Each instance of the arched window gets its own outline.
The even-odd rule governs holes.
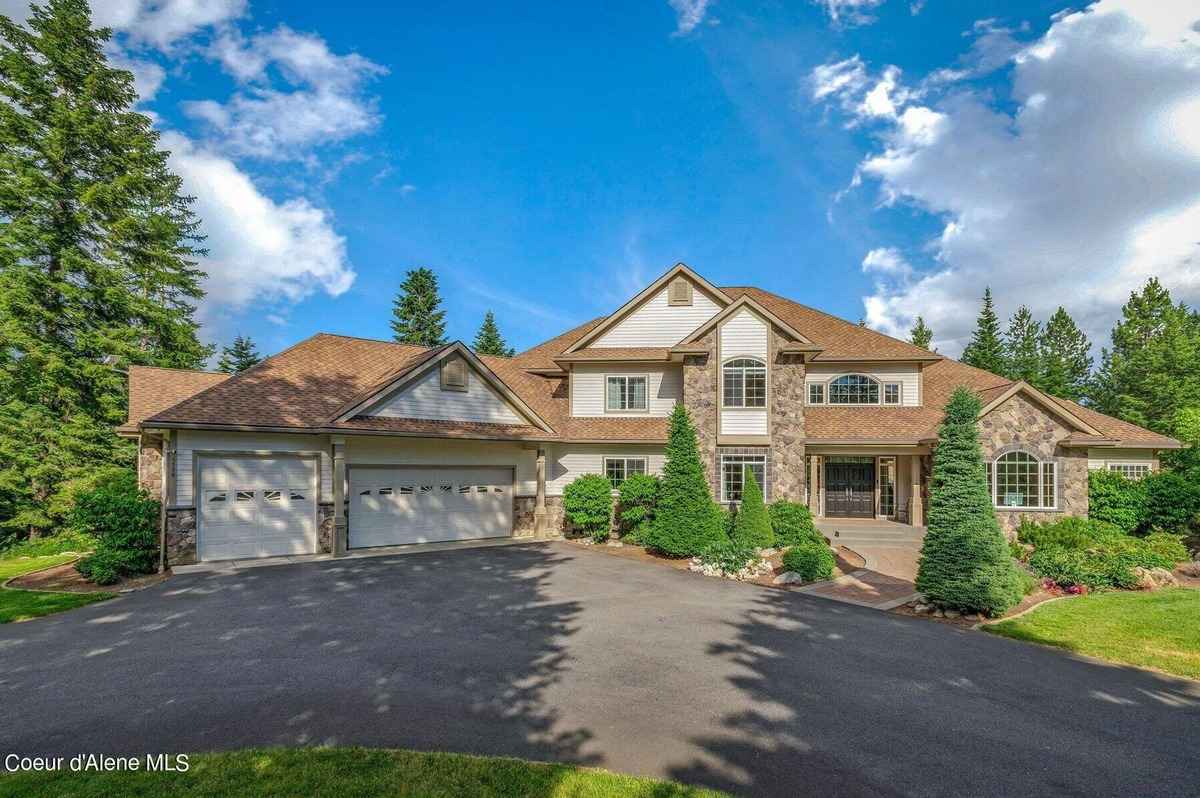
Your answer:
[[[1056,463],[1052,460],[1041,460],[1026,451],[1011,451],[1000,456],[987,465],[987,474],[994,505],[999,508],[1055,509],[1057,505],[1057,484]]]
[[[840,377],[830,382],[829,389],[829,404],[880,404],[880,383],[867,375],[853,374]]]
[[[728,408],[764,408],[766,404],[766,367],[764,362],[751,358],[738,358],[726,362],[722,369],[722,406]]]

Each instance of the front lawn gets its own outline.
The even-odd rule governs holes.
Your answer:
[[[984,626],[986,631],[1016,639],[1058,646],[1078,653],[1126,664],[1157,669],[1181,676],[1200,679],[1200,590],[1168,589],[1154,592],[1107,592],[1052,602],[1020,617]]]
[[[191,755],[187,773],[110,772],[17,774],[0,777],[0,796],[67,795],[81,798],[117,795],[135,797],[259,795],[266,796],[419,796],[426,798],[473,796],[556,798],[641,798],[716,798],[724,793],[567,765],[534,763],[515,759],[432,753],[346,748],[336,749],[265,749]]]
[[[0,588],[0,623],[22,621],[71,609],[114,597],[112,593],[67,593],[21,590]],[[67,563],[76,558],[76,554],[59,554],[46,556],[0,559],[0,584],[11,578],[24,574]]]

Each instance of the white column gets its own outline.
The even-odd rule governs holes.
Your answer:
[[[334,557],[345,556],[347,543],[346,537],[347,525],[345,504],[346,496],[346,482],[345,447],[344,438],[333,438],[333,487],[334,525],[331,552]]]
[[[920,526],[924,524],[923,504],[921,494],[921,455],[913,455],[909,457],[910,465],[910,523],[915,526]]]

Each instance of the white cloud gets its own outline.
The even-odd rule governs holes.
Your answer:
[[[905,278],[912,274],[912,268],[900,251],[893,247],[884,247],[870,250],[862,262],[862,268],[865,273],[874,273],[890,277]]]
[[[197,197],[194,209],[200,218],[210,252],[201,265],[207,272],[205,310],[217,305],[239,310],[256,301],[296,302],[320,290],[334,297],[349,289],[356,276],[348,261],[345,239],[334,231],[330,214],[301,197],[278,203],[261,193],[246,174],[226,157],[200,147],[177,132],[169,131],[162,134],[162,147],[171,151],[170,168],[183,179],[185,192]]]
[[[1080,12],[1059,14],[1044,36],[1012,54],[1011,113],[986,92],[958,82],[933,101],[930,85],[907,93],[889,91],[892,113],[874,113],[864,100],[883,80],[862,75],[823,95],[859,123],[876,125],[882,148],[861,161],[856,175],[878,184],[884,204],[907,203],[944,220],[941,236],[931,244],[933,268],[879,284],[865,303],[869,325],[903,336],[918,313],[932,325],[944,350],[957,352],[970,334],[984,285],[991,285],[1002,315],[1025,303],[1043,318],[1063,303],[1095,340],[1104,340],[1122,301],[1150,275],[1158,275],[1180,300],[1200,302],[1200,7],[1182,0],[1149,4],[1132,0],[1103,0]],[[814,70],[813,86],[826,84]]]
[[[91,0],[93,22],[98,27],[109,27],[120,33],[125,33],[136,43],[165,49],[202,29],[238,18],[246,12],[247,0]],[[29,0],[0,0],[0,12],[16,20],[24,21],[29,15]],[[44,1],[34,0],[40,5],[45,5]]]
[[[684,36],[690,33],[698,26],[704,22],[711,4],[711,0],[668,0],[670,7],[675,11],[677,18],[677,27],[674,35]]]
[[[848,26],[868,24],[874,21],[875,17],[870,13],[873,9],[883,4],[884,0],[812,0],[823,8],[835,24]],[[919,7],[914,12],[919,11]]]
[[[365,95],[361,88],[366,81],[387,72],[384,68],[357,54],[335,55],[321,37],[281,27],[245,40],[235,31],[224,31],[211,46],[210,54],[244,86],[226,104],[208,100],[184,103],[185,112],[207,124],[223,150],[232,154],[277,160],[304,158],[312,147],[340,141],[375,129],[380,119],[374,98]],[[280,90],[274,86],[276,73],[295,90]]]

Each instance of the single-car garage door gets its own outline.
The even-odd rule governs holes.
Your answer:
[[[350,468],[349,546],[353,548],[503,537],[512,535],[512,493],[513,469],[502,467],[359,467]]]
[[[198,527],[198,549],[201,560],[221,560],[312,553],[316,552],[316,459],[311,457],[285,456],[218,456],[206,455],[199,458]]]

